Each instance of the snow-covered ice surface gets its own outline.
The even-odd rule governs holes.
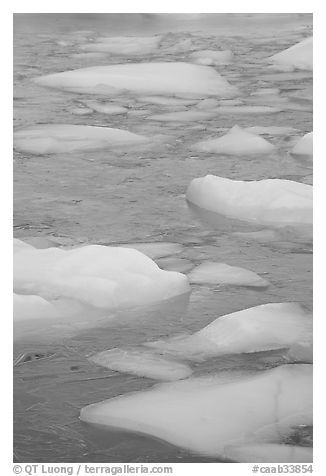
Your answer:
[[[289,71],[297,69],[302,70],[313,70],[313,36],[304,40],[277,54],[272,56],[269,60],[275,64],[276,68],[285,71]]]
[[[312,238],[291,225],[278,228],[265,224],[237,220],[186,204],[186,188],[194,178],[209,174],[244,181],[278,179],[312,185],[312,163],[290,153],[299,139],[312,130],[312,71],[283,71],[270,68],[269,58],[312,35],[312,16],[304,14],[142,15],[105,15],[15,14],[14,45],[14,131],[55,124],[118,129],[149,138],[150,145],[112,147],[70,152],[66,146],[64,152],[38,155],[24,150],[14,152],[14,235],[40,250],[56,247],[62,251],[93,244],[118,247],[143,244],[141,252],[153,259],[161,269],[187,273],[207,261],[227,264],[253,271],[271,283],[266,289],[212,284],[191,284],[192,293],[137,308],[105,311],[59,299],[50,302],[59,314],[52,329],[41,327],[46,319],[35,318],[33,332],[22,320],[14,347],[15,458],[19,461],[48,462],[188,462],[221,461],[219,456],[210,457],[131,431],[94,427],[78,421],[80,409],[90,404],[132,392],[141,392],[153,386],[153,379],[115,371],[89,362],[88,357],[113,348],[135,350],[146,343],[194,334],[222,316],[268,303],[299,302],[308,313],[312,308]],[[124,89],[109,96],[98,90],[85,93],[40,86],[35,79],[71,70],[143,63],[193,63],[190,54],[202,50],[234,52],[232,62],[214,67],[191,64],[191,68],[207,68],[216,79],[215,69],[237,91],[232,98],[207,94],[204,90],[185,94],[185,85],[192,86],[188,74],[186,84],[181,76],[178,91],[144,87],[141,93]],[[173,361],[191,366],[194,377],[213,376],[217,373],[258,376],[257,372],[285,363],[311,361],[311,344],[304,342],[291,348],[256,353],[219,355],[199,362],[178,358]],[[271,154],[244,156],[208,153],[193,150],[194,144],[225,135],[236,123],[243,129],[259,127],[260,131],[251,129],[276,147]],[[115,53],[87,51],[83,48],[109,37],[160,37],[159,44],[149,52],[126,52],[128,44]],[[311,446],[311,424],[292,427],[276,457],[292,446]],[[199,112],[211,113],[193,121],[155,121],[152,116],[184,112],[190,117]],[[22,307],[27,313],[27,302],[33,303],[32,312],[37,318],[36,300],[29,294],[21,297]],[[67,309],[76,316],[70,326],[61,314]],[[103,107],[110,111],[128,111],[120,114],[105,113]],[[152,355],[161,356],[157,349],[150,348]],[[228,395],[231,406],[239,401]],[[155,136],[162,136],[164,140],[154,142]],[[178,78],[171,76],[170,86]]]

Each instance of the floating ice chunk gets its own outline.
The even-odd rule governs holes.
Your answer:
[[[175,272],[162,270],[149,258],[135,249],[91,245],[69,250],[53,248],[39,250],[28,248],[17,253],[14,262],[14,286],[17,293],[35,294],[47,299],[68,298],[97,308],[108,309],[142,305],[168,299],[189,292],[189,284],[185,275]]]
[[[251,96],[260,96],[271,95],[275,95],[279,94],[280,91],[279,88],[262,88],[258,90],[252,93],[251,92]]]
[[[296,69],[304,70],[308,70],[312,71],[313,67],[313,37],[310,37],[283,51],[269,58],[269,61],[275,64],[277,68],[281,70],[290,71]]]
[[[208,120],[214,117],[218,114],[215,112],[193,111],[179,111],[177,112],[173,112],[149,116],[147,119],[164,122],[174,122],[172,121],[181,122],[188,122]]]
[[[169,95],[196,98],[211,96],[233,97],[238,94],[237,88],[232,86],[212,68],[179,62],[146,63],[123,64],[85,68],[45,76],[35,79],[36,84],[81,93],[109,96],[118,94],[126,90],[138,95]]]
[[[162,258],[156,261],[160,268],[166,270],[173,271],[177,271],[183,273],[184,273],[188,271],[194,267],[193,263],[187,259],[181,258],[168,257],[166,258]]]
[[[285,444],[248,444],[250,445],[230,446],[225,448],[224,456],[236,462],[251,463],[271,463],[275,462],[280,463],[309,463],[313,461],[313,451],[312,447],[293,446]]]
[[[110,103],[92,100],[90,101],[85,101],[86,106],[94,111],[104,114],[113,115],[117,115],[122,114],[127,112],[128,110],[127,108]]]
[[[298,155],[313,156],[313,132],[312,132],[305,134],[297,143],[294,147],[291,152],[294,155]]]
[[[107,37],[99,38],[97,42],[90,43],[86,45],[81,46],[81,50],[92,52],[102,52],[117,55],[146,55],[152,53],[158,49],[161,40],[161,36],[145,37],[131,37]]]
[[[223,284],[240,285],[254,287],[268,287],[269,282],[250,270],[239,267],[232,266],[222,263],[204,262],[191,271],[188,277],[190,283],[199,284]]]
[[[247,182],[229,179],[211,175],[207,175],[206,177],[195,179],[190,183],[186,195],[187,200],[202,208],[236,219],[281,225],[290,224],[312,224],[312,186],[288,180],[274,179]]]
[[[249,353],[291,347],[294,343],[311,342],[312,338],[312,318],[303,311],[300,306],[294,303],[269,303],[229,314],[218,318],[201,330],[190,336],[180,337],[174,337],[166,341],[159,341],[145,344],[147,346],[165,351],[174,355],[179,355],[193,360],[201,359],[216,355],[244,353]]]
[[[80,417],[82,421],[144,433],[197,453],[213,456],[224,456],[227,448],[231,445],[260,442],[279,441],[282,436],[287,434],[291,426],[312,423],[312,365],[285,365],[266,371],[254,376],[239,378],[230,376],[229,381],[220,380],[218,376],[202,378],[191,378],[177,382],[160,384],[149,390],[122,396],[84,407],[81,411]]]
[[[265,154],[273,152],[275,150],[275,146],[264,139],[243,129],[236,125],[237,126],[232,127],[226,135],[213,139],[203,141],[196,144],[195,149],[206,152],[211,152],[223,154],[240,155]]]
[[[275,136],[282,135],[288,135],[294,133],[298,131],[299,130],[291,127],[279,126],[251,126],[253,127],[248,127],[244,129],[246,131],[254,134],[263,135],[265,135],[263,134]]]
[[[89,358],[90,361],[116,371],[126,373],[134,374],[141,377],[145,377],[160,380],[177,380],[185,378],[191,375],[192,371],[190,367],[184,364],[158,356],[147,350],[127,350],[115,348],[107,351],[101,352]]]
[[[202,50],[194,52],[189,55],[189,59],[194,61],[196,64],[205,65],[211,65],[215,66],[221,64],[226,64],[230,63],[233,59],[233,55],[232,51],[228,50],[221,51],[209,50]]]
[[[222,114],[235,114],[233,115],[242,114],[268,114],[280,112],[282,109],[278,107],[258,105],[246,105],[240,106],[224,105],[219,107],[216,111]]]
[[[106,57],[106,55],[102,53],[96,52],[85,52],[81,53],[76,53],[71,55],[72,58],[81,59],[102,59]]]
[[[73,108],[68,111],[75,115],[88,115],[93,113],[93,110],[89,108],[85,108],[75,107],[77,108]]]
[[[149,242],[147,243],[129,243],[119,245],[122,247],[135,249],[139,251],[147,256],[152,259],[161,258],[168,256],[174,255],[183,252],[183,247],[180,243],[162,242]]]
[[[14,134],[14,149],[24,152],[35,154],[67,153],[77,151],[88,151],[101,149],[122,148],[149,143],[149,139],[141,135],[135,134],[125,130],[103,127],[80,125],[50,124],[38,124],[40,125],[18,130]]]
[[[187,100],[173,97],[155,96],[147,96],[143,97],[137,98],[137,102],[148,104],[151,104],[165,106],[186,106],[196,104],[197,100]]]
[[[208,109],[213,109],[219,106],[219,102],[216,100],[212,98],[207,98],[197,103],[196,108],[199,109],[207,110]]]
[[[42,319],[55,318],[58,314],[57,310],[52,304],[41,297],[36,295],[19,295],[14,293],[13,308],[13,315],[14,321],[22,321],[27,320]]]

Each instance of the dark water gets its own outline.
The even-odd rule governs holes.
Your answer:
[[[111,372],[87,361],[87,355],[117,346],[135,345],[180,333],[197,331],[221,315],[268,302],[299,302],[310,311],[312,306],[312,265],[311,240],[305,234],[283,231],[271,240],[258,241],[237,236],[233,232],[262,230],[266,228],[210,216],[188,208],[184,195],[190,180],[208,173],[243,180],[273,178],[284,178],[310,184],[312,180],[311,164],[297,160],[288,153],[296,137],[312,130],[311,101],[299,99],[312,91],[312,75],[292,72],[290,80],[269,73],[260,61],[310,35],[312,30],[312,16],[303,14],[270,15],[207,15],[202,17],[141,14],[129,15],[15,14],[14,53],[14,127],[18,128],[41,123],[85,124],[118,127],[148,136],[165,133],[171,139],[153,149],[118,152],[108,151],[37,156],[14,152],[14,233],[16,238],[46,237],[61,246],[83,243],[116,243],[166,241],[183,244],[184,248],[179,257],[188,259],[194,266],[207,259],[247,268],[260,274],[272,283],[268,289],[260,291],[242,287],[212,286],[193,286],[191,295],[158,305],[112,314],[96,323],[73,324],[21,335],[14,345],[14,358],[24,353],[38,353],[40,358],[14,366],[14,447],[16,461],[169,462],[197,462],[212,461],[151,438],[133,433],[93,428],[78,421],[79,410],[85,405],[128,392],[145,389],[154,384],[153,380]],[[82,67],[131,61],[129,57],[80,58],[73,56],[82,44],[103,36],[164,34],[163,46],[157,54],[137,57],[135,61],[186,61],[187,53],[170,50],[176,42],[189,38],[203,49],[230,49],[236,54],[233,63],[217,69],[221,74],[240,89],[244,103],[249,105],[248,95],[260,88],[280,88],[282,97],[291,97],[293,108],[274,114],[221,115],[207,121],[191,123],[158,123],[146,119],[149,115],[171,111],[164,106],[135,104],[130,98],[120,97],[119,102],[143,112],[142,116],[110,116],[97,113],[87,116],[75,116],[70,111],[83,100],[96,98],[41,88],[30,80],[44,74]],[[300,131],[290,136],[266,137],[278,147],[272,155],[253,158],[194,153],[190,146],[235,124],[246,127],[258,125],[295,127]],[[225,356],[194,367],[195,375],[225,369],[261,369],[283,363],[283,352],[279,351],[252,355]]]

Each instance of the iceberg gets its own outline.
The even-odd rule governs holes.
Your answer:
[[[247,463],[271,463],[275,462],[280,463],[313,463],[313,451],[312,447],[294,446],[286,444],[274,444],[270,443],[268,444],[251,444],[226,447],[224,455],[233,461]]]
[[[146,346],[174,355],[178,355],[193,360],[200,360],[219,355],[243,353],[250,353],[276,349],[289,348],[295,344],[312,342],[312,317],[304,312],[297,303],[270,303],[243,310],[219,317],[201,330],[189,336],[177,336],[166,340],[146,343]]]
[[[214,139],[207,140],[197,143],[194,147],[198,150],[205,152],[209,152],[222,154],[237,155],[267,154],[275,151],[275,146],[266,140],[262,138],[235,125],[235,126],[231,128],[227,134],[221,137]]]
[[[312,424],[312,365],[285,365],[253,375],[239,377],[238,375],[217,375],[198,378],[190,378],[176,382],[162,383],[148,390],[120,396],[84,407],[80,414],[80,419],[85,422],[118,428],[147,434],[199,454],[215,457],[228,457],[230,453],[229,446],[234,445],[280,442],[281,438],[289,433],[292,426],[303,424]],[[278,454],[274,453],[273,457],[277,458]]]
[[[201,66],[180,62],[166,62],[152,63],[133,63],[91,67],[42,76],[35,79],[36,83],[42,86],[51,87],[78,93],[112,96],[122,93],[129,92],[135,95],[163,95],[193,98],[200,98],[210,96],[233,97],[238,94],[237,88],[231,85],[211,67]]]
[[[56,248],[38,249],[30,248],[22,249],[15,254],[14,265],[14,288],[16,293],[37,295],[47,300],[60,299],[67,299],[100,309],[116,309],[143,305],[169,299],[185,293],[189,293],[190,289],[186,276],[181,273],[161,270],[151,259],[135,249],[94,245],[89,245],[67,250]]]
[[[299,140],[293,148],[291,152],[291,154],[296,155],[302,155],[312,157],[313,155],[313,132],[311,132],[306,134],[302,137]]]
[[[14,134],[14,148],[19,151],[38,155],[60,153],[66,153],[78,151],[88,151],[104,149],[124,148],[132,146],[142,145],[150,143],[149,139],[141,135],[135,134],[125,130],[106,127],[101,127],[82,125],[52,124],[40,124],[35,126],[17,130]]]
[[[231,218],[264,224],[286,225],[291,224],[312,224],[312,212],[313,190],[312,186],[294,181],[278,179],[270,179],[255,181],[247,181],[233,180],[211,175],[205,177],[194,179],[188,187],[186,194],[187,200],[199,207]]]
[[[192,284],[227,284],[252,287],[261,287],[265,288],[269,285],[268,281],[262,278],[257,274],[249,270],[239,267],[231,266],[227,264],[223,263],[206,262],[201,264],[191,271],[188,275],[189,282]]]
[[[189,55],[189,59],[197,64],[204,65],[211,65],[216,66],[222,64],[226,64],[230,63],[233,59],[233,55],[232,51],[228,50],[221,51],[209,50],[203,50],[194,52]]]
[[[191,369],[188,365],[177,362],[170,359],[161,357],[146,349],[142,350],[124,349],[115,348],[113,349],[101,352],[89,358],[91,362],[121,373],[128,373],[143,377],[159,380],[165,380],[170,381],[182,379],[189,377],[192,373]]]
[[[313,71],[313,37],[309,37],[304,40],[285,50],[270,57],[269,61],[273,63],[279,70],[284,71],[293,71],[296,69]]]
[[[95,42],[80,46],[82,50],[88,52],[94,52],[109,53],[113,55],[125,55],[129,56],[138,55],[146,55],[155,52],[158,48],[161,40],[161,36],[143,37],[131,37],[104,37],[98,38],[96,42]]]

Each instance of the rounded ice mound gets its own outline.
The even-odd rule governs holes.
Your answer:
[[[292,71],[296,69],[313,71],[313,37],[310,37],[281,52],[276,54],[269,58],[269,61],[273,63],[277,68],[283,71]]]
[[[235,125],[235,126],[230,129],[227,134],[216,139],[207,140],[197,143],[194,147],[198,150],[206,152],[211,152],[223,154],[238,155],[269,154],[275,150],[275,146],[266,140],[262,138]]]
[[[17,130],[14,134],[14,148],[19,151],[35,154],[39,154],[66,153],[78,151],[87,151],[103,149],[122,148],[149,143],[149,139],[143,136],[124,130],[105,127],[101,127],[82,125],[52,124],[39,124],[39,125]]]
[[[68,298],[100,309],[112,309],[142,305],[168,299],[190,291],[189,285],[186,276],[180,273],[161,270],[152,260],[137,250],[117,247],[109,247],[97,245],[90,245],[68,250],[56,248],[38,249],[25,248],[15,255],[14,266],[14,284],[15,292],[22,294],[32,294],[48,299]]]
[[[145,55],[154,52],[159,46],[161,40],[161,36],[143,37],[135,37],[129,36],[127,37],[101,37],[95,42],[84,45],[81,46],[81,49],[87,52],[94,52],[109,53],[115,55]]]
[[[312,224],[312,216],[313,189],[311,185],[304,184],[288,180],[276,179],[269,179],[257,181],[239,181],[211,175],[192,180],[187,190],[186,196],[187,200],[202,208],[222,215],[241,220],[257,222],[263,224],[275,224],[280,225],[293,224]]]
[[[183,337],[176,337],[163,341],[159,341],[146,344],[148,346],[163,350],[174,355],[179,355],[195,360],[216,355],[257,352],[276,349],[289,348],[296,343],[312,341],[312,318],[304,312],[298,304],[292,303],[269,303],[219,317],[206,327],[192,335]]]
[[[212,65],[216,66],[222,64],[226,64],[230,63],[233,59],[233,55],[232,51],[228,50],[221,51],[209,50],[202,50],[194,52],[189,55],[189,59],[194,61],[196,64],[205,65]]]
[[[224,263],[205,262],[199,265],[188,274],[189,283],[200,284],[227,284],[254,287],[266,287],[270,284],[268,281],[262,278],[257,274],[252,271],[239,267],[231,266]]]
[[[109,96],[118,94],[127,91],[137,95],[163,95],[200,98],[210,96],[235,97],[238,93],[237,88],[231,85],[212,68],[180,62],[163,62],[159,63],[148,63],[122,64],[84,68],[45,76],[35,79],[36,83],[40,85],[80,93]]]
[[[313,132],[309,133],[305,134],[297,143],[294,147],[291,152],[291,154],[296,155],[301,155],[313,157]]]
[[[145,377],[160,380],[178,380],[188,377],[193,373],[190,367],[186,365],[154,354],[146,349],[143,350],[123,349],[117,348],[101,352],[89,358],[89,360],[97,364],[118,372],[134,374],[141,377]]]
[[[278,442],[287,435],[292,426],[303,424],[312,425],[312,365],[285,365],[250,376],[229,375],[221,378],[219,374],[200,378],[190,378],[176,382],[160,384],[148,390],[118,397],[84,407],[79,415],[82,421],[125,429],[150,435],[167,441],[172,444],[200,454],[225,457],[228,453],[226,448],[231,445]],[[273,454],[276,459],[270,462],[278,462],[278,454]]]

